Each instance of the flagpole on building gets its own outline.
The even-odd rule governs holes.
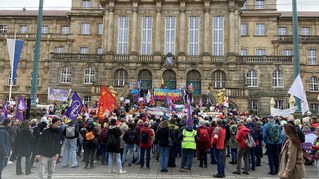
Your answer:
[[[39,50],[40,52],[41,34],[42,25],[43,7],[43,0],[39,0],[39,7],[37,21],[37,27],[36,40],[36,44],[34,56],[33,61],[34,59],[33,71],[32,75],[31,94],[31,106],[34,107],[36,106],[36,98],[38,82],[38,78],[39,62],[40,55]]]
[[[13,71],[14,66],[13,68],[14,64],[14,57],[15,53],[13,52],[15,52],[15,48],[12,48],[12,58],[10,66],[11,66],[11,70],[10,74],[11,73],[10,77],[10,81],[9,96],[9,100],[8,100],[10,103],[12,95],[13,77],[13,73],[14,69]],[[16,40],[16,33],[15,31],[14,38],[14,43]]]

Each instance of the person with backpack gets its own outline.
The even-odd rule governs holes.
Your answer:
[[[143,126],[140,130],[139,132],[140,140],[139,146],[140,148],[140,164],[142,169],[144,166],[144,157],[146,153],[146,166],[149,170],[150,168],[150,156],[152,145],[152,136],[154,136],[154,133],[152,129],[150,128],[149,123],[147,120],[146,122],[144,122]]]
[[[79,126],[77,122],[70,120],[66,123],[66,124],[62,132],[65,138],[64,143],[64,149],[62,161],[62,167],[65,168],[69,166],[68,161],[69,163],[69,157],[71,160],[71,164],[72,168],[76,168],[79,166],[77,162],[77,156],[76,152],[77,146],[77,139],[79,136]],[[79,117],[77,118],[81,118],[83,117]]]
[[[211,138],[208,129],[205,124],[207,122],[204,120],[200,120],[199,122],[199,126],[197,130],[197,133],[199,140],[197,143],[197,146],[199,157],[200,162],[199,167],[202,168],[207,168],[207,151],[210,147],[210,140]]]
[[[113,154],[115,154],[117,163],[118,170],[119,174],[123,174],[127,172],[122,170],[122,166],[120,150],[120,137],[121,133],[120,129],[116,125],[117,120],[113,118],[110,123],[107,139],[107,145],[108,159],[108,163],[109,173],[113,173],[114,170],[113,169],[112,163],[113,159]]]
[[[165,120],[160,123],[160,127],[156,133],[156,137],[155,139],[156,143],[158,143],[160,151],[160,172],[168,172],[167,167],[168,167],[169,157],[170,151],[173,144],[172,142],[171,133],[169,126],[169,121],[167,120]]]
[[[230,123],[230,128],[231,136],[229,141],[229,145],[231,150],[231,161],[228,163],[233,164],[237,164],[237,154],[238,146],[239,146],[235,139],[236,138],[237,130],[237,126],[234,120],[231,120]]]
[[[210,145],[215,145],[215,150],[217,165],[217,174],[213,175],[214,178],[223,178],[225,177],[225,173],[224,168],[225,170],[225,164],[223,159],[225,147],[226,131],[226,130],[222,125],[222,119],[217,119],[216,123],[217,125],[214,130],[211,139]]]
[[[128,164],[128,167],[131,167],[132,162],[133,158],[134,150],[134,145],[136,142],[138,138],[136,130],[134,128],[134,123],[129,123],[128,125],[128,129],[126,130],[124,134],[123,139],[125,143],[124,146],[124,150],[122,158],[122,165],[123,167],[125,165],[126,157],[129,150]]]
[[[268,116],[267,118],[268,122],[269,123],[265,124],[263,131],[263,139],[266,145],[266,148],[268,157],[268,161],[270,170],[268,173],[270,175],[275,175],[278,173],[279,167],[279,162],[280,146],[281,138],[280,140],[281,134],[281,128],[275,121],[273,116]]]
[[[245,125],[250,131],[250,133],[253,138],[255,142],[256,143],[258,139],[258,133],[257,126],[254,121],[253,121],[251,117],[250,117],[246,119],[246,123]],[[250,169],[254,171],[256,166],[256,147],[252,147],[251,149],[250,147],[250,155],[251,167]]]
[[[82,130],[83,129],[83,134],[82,132],[83,139],[84,145],[83,143],[84,151],[84,158],[85,164],[84,169],[93,169],[95,168],[94,165],[94,158],[98,143],[97,132],[97,131],[94,124],[92,120],[88,120],[85,128],[80,129]],[[90,164],[90,168],[89,168],[89,164]]]
[[[107,136],[108,134],[109,126],[108,122],[104,121],[103,123],[102,121],[101,128],[102,126],[101,132],[99,136],[100,151],[101,155],[101,164],[104,165],[108,165],[108,157],[106,148],[107,146]]]

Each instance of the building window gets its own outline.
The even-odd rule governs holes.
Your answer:
[[[256,0],[255,3],[255,8],[258,9],[264,9],[265,7],[264,0]]]
[[[243,56],[247,56],[248,54],[248,50],[246,49],[241,49],[240,51],[240,55]]]
[[[316,65],[317,64],[316,61],[316,49],[308,49],[308,65]]]
[[[84,104],[89,105],[91,102],[91,96],[83,96],[83,100]]]
[[[245,36],[248,35],[248,30],[247,26],[248,28],[247,24],[243,23],[245,24],[241,24],[241,32],[240,30],[241,36]]]
[[[152,17],[142,17],[142,31],[141,38],[142,36],[141,42],[142,40],[141,53],[143,55],[151,55],[152,51]]]
[[[310,35],[310,28],[308,27],[302,27],[301,30],[301,35]]]
[[[214,88],[225,88],[226,86],[226,75],[223,71],[219,70],[218,70],[214,72],[213,75]]]
[[[274,108],[279,109],[284,109],[284,100],[275,100],[275,104]]]
[[[100,23],[98,25],[98,35],[103,35],[103,25],[104,24]]]
[[[102,48],[97,48],[97,54],[100,55],[102,54]]]
[[[165,46],[164,53],[167,54],[170,52],[170,53],[175,54],[175,34],[176,22],[176,18],[174,17],[166,17],[165,20]]]
[[[243,10],[247,9],[247,2],[246,0],[241,8]]]
[[[261,23],[257,23],[256,26],[256,31],[255,35],[265,35],[265,24]]]
[[[69,34],[70,30],[70,27],[68,26],[62,26],[61,29],[61,33],[64,35]]]
[[[30,77],[30,86],[32,86],[33,76],[33,72],[31,72]],[[37,86],[39,86],[39,81],[40,77],[39,79],[39,73],[38,75]]]
[[[267,53],[265,53],[265,49],[256,49],[256,56],[263,56]]]
[[[90,34],[90,23],[82,23],[81,26],[81,34]]]
[[[286,56],[292,56],[293,54],[292,53],[292,49],[284,49],[283,52],[283,54],[281,55]]]
[[[120,16],[118,20],[118,54],[128,54],[128,25],[129,27],[128,17],[126,16]]]
[[[71,83],[71,69],[67,67],[63,67],[61,70],[60,79],[60,83]]]
[[[82,5],[83,9],[90,9],[92,6],[91,0],[82,0]]]
[[[47,26],[42,26],[41,31],[42,34],[48,34],[49,32],[49,27]]]
[[[12,86],[15,86],[16,84],[17,78],[17,74],[15,74],[13,79],[12,80],[13,81]],[[11,83],[11,72],[10,70],[8,77],[9,76],[8,81],[8,85],[9,87]]]
[[[279,27],[278,30],[278,35],[281,35],[279,36],[283,35],[287,35],[287,28],[285,27]]]
[[[7,31],[7,25],[0,25],[0,34],[8,32]]]
[[[28,33],[28,26],[26,25],[20,25],[20,32],[21,34],[25,34]]]
[[[224,39],[224,17],[220,16],[216,17],[213,17],[213,55],[218,56],[223,56],[224,54],[224,43],[223,45]]]
[[[258,80],[257,71],[253,70],[249,70],[246,75],[246,83],[247,87],[257,87],[258,85]]]
[[[125,82],[127,78],[127,72],[123,69],[119,69],[115,71],[113,85],[116,86],[124,86],[125,84]]]
[[[199,24],[200,18],[198,17],[189,17],[189,30],[188,47],[188,51],[189,55],[199,55]]]
[[[64,53],[64,48],[62,47],[56,47],[55,49],[55,53]]]
[[[275,87],[281,87],[282,89],[283,85],[283,72],[280,70],[275,70],[272,74],[272,86]]]
[[[316,113],[317,114],[319,114],[319,104],[317,103],[310,103],[310,109]]]
[[[310,77],[310,79],[309,88],[310,92],[318,92],[318,77],[314,76]]]
[[[250,99],[249,105],[249,109],[254,111],[258,111],[258,100],[253,100],[255,99],[251,100]]]
[[[86,69],[85,67],[84,74],[84,84],[93,84],[94,80],[95,72],[93,68],[91,67],[87,67]]]
[[[80,47],[80,54],[88,54],[89,52],[89,48],[87,47]]]

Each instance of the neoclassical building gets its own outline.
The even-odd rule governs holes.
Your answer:
[[[47,88],[66,88],[79,93],[85,102],[95,101],[98,96],[101,85],[114,86],[120,95],[125,95],[122,89],[129,84],[140,80],[142,88],[157,88],[161,86],[163,80],[166,88],[180,88],[192,84],[194,88],[194,95],[196,100],[201,95],[205,98],[210,87],[216,90],[225,88],[232,106],[242,111],[254,110],[261,115],[269,114],[271,96],[275,99],[275,107],[280,108],[288,108],[288,97],[287,92],[294,80],[293,59],[292,28],[292,17],[291,12],[278,12],[276,8],[276,0],[194,0],[73,0],[71,10],[65,11],[53,11],[45,10],[43,19],[38,94],[41,103],[47,103]],[[25,44],[21,57],[13,90],[13,97],[22,94],[29,97],[31,89],[30,84],[32,79],[33,55],[35,39],[37,11],[24,9],[0,11],[0,67],[3,78],[0,79],[0,98],[4,99],[8,94],[10,69],[6,44],[6,38],[13,38],[15,32],[18,38],[25,39]],[[299,29],[301,72],[302,79],[306,90],[310,108],[319,114],[318,87],[318,74],[317,50],[319,46],[319,12],[299,12]]]

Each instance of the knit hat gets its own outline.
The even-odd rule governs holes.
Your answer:
[[[43,116],[40,121],[40,122],[44,122],[48,123],[47,117],[45,116]]]
[[[54,117],[52,120],[52,125],[58,121],[61,121],[62,123],[61,119],[57,118],[58,117]]]

